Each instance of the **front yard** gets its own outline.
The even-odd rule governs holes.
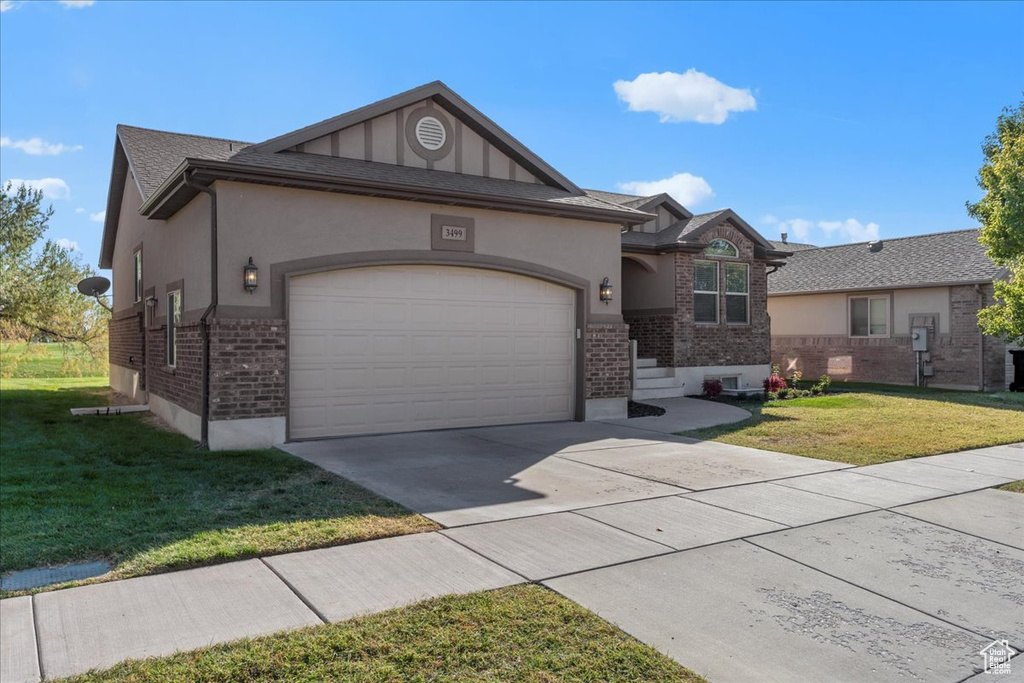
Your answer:
[[[436,524],[331,473],[275,450],[212,452],[195,450],[192,440],[150,425],[154,418],[139,414],[114,417],[71,417],[68,408],[104,405],[109,395],[102,378],[70,379],[4,379],[0,397],[0,571],[99,559],[115,566],[107,578],[117,578],[436,529]]]
[[[764,403],[742,402],[736,404],[752,412],[752,418],[742,422],[686,432],[685,436],[857,465],[867,465],[929,455],[1024,441],[1024,394],[963,392],[880,385],[850,385],[836,386],[837,392],[826,396]]]

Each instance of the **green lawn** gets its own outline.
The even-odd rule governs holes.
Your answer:
[[[335,475],[276,450],[211,452],[194,450],[194,442],[181,435],[153,427],[151,416],[71,417],[70,407],[104,405],[110,396],[101,379],[2,380],[0,394],[0,571],[97,559],[113,562],[115,569],[108,579],[436,529],[432,522]]]
[[[880,385],[840,385],[841,392],[826,396],[766,403],[746,402],[737,404],[752,412],[752,418],[743,422],[685,432],[686,436],[858,465],[865,465],[994,445],[1024,441],[1024,394],[963,392]]]
[[[82,344],[37,343],[15,342],[0,342],[0,378],[48,378],[89,376],[94,377],[106,375],[108,367],[106,357],[92,357]]]
[[[463,596],[451,596],[348,621],[207,648],[163,658],[122,663],[106,671],[67,679],[79,683],[117,682],[122,683],[162,682],[301,681],[467,681],[551,683],[558,681],[654,682],[663,681],[699,683],[705,680],[574,603],[540,586],[520,586]]]

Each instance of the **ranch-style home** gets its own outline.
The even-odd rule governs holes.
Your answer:
[[[938,388],[1002,390],[1011,382],[1012,366],[1007,344],[1001,338],[983,335],[977,324],[977,311],[993,302],[993,282],[1006,274],[987,256],[985,247],[978,242],[978,228],[822,248],[779,241],[774,246],[792,252],[785,267],[769,279],[768,308],[772,321],[771,354],[785,373],[800,369],[808,379],[826,373],[838,380],[927,385]]]
[[[113,271],[114,313],[110,331],[110,384],[141,403],[182,432],[214,449],[270,445],[298,439],[545,421],[625,417],[628,398],[700,393],[700,382],[712,376],[733,387],[759,383],[769,371],[767,275],[789,253],[773,246],[730,210],[695,216],[666,195],[645,198],[582,190],[443,84],[435,82],[340,116],[255,144],[118,125],[100,263]]]

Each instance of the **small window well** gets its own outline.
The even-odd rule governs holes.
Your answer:
[[[426,149],[432,151],[437,151],[443,147],[447,138],[445,128],[441,122],[436,118],[432,116],[423,116],[416,124],[415,131],[416,141]]]

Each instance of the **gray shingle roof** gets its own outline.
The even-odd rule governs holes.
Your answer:
[[[793,252],[819,248],[818,246],[804,243],[798,243],[787,241],[785,242],[773,240],[769,240],[770,244],[776,249],[780,251]]]
[[[145,201],[186,158],[215,161],[230,161],[235,167],[327,176],[342,180],[400,184],[428,191],[455,191],[516,200],[535,201],[616,212],[635,216],[637,220],[646,220],[647,215],[623,205],[587,195],[577,195],[552,186],[430,170],[384,163],[297,152],[262,152],[255,149],[252,143],[173,133],[120,125],[118,133],[134,170]]]
[[[872,289],[902,288],[929,285],[987,282],[1001,277],[1002,270],[987,257],[985,247],[978,242],[979,229],[957,231],[883,240],[881,251],[871,252],[867,243],[862,243],[797,251],[786,260],[786,265],[768,278],[770,295],[781,294]]]
[[[117,135],[121,140],[133,169],[145,201],[186,157],[216,160],[226,160],[252,143],[200,136],[180,134],[122,125],[117,125]]]
[[[590,196],[601,200],[622,206],[626,206],[630,208],[635,208],[657,195],[647,196],[641,196],[629,194],[604,191],[600,190],[584,189],[585,193]]]
[[[727,212],[729,209],[722,209],[707,213],[695,215],[691,218],[678,221],[656,233],[648,233],[633,231],[622,233],[622,244],[627,245],[632,245],[652,247],[662,247],[685,242],[688,235],[713,222]]]

